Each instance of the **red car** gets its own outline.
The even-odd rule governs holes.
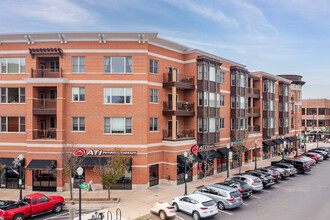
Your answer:
[[[0,220],[22,220],[28,217],[32,217],[39,214],[43,213],[52,212],[58,213],[62,211],[64,204],[65,206],[65,201],[63,197],[59,196],[46,196],[40,193],[36,193],[34,194],[26,195],[23,200],[24,201],[13,204],[1,207],[0,210]]]
[[[304,155],[310,158],[315,160],[316,162],[317,163],[318,163],[318,159],[316,155],[309,153],[305,153],[301,155]]]

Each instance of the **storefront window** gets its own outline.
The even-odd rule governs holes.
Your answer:
[[[233,153],[231,165],[231,169],[233,169],[239,167],[240,162],[239,161],[239,155],[237,153]]]
[[[264,159],[266,159],[270,158],[270,147],[268,146],[264,146],[262,150],[263,151],[262,154],[263,152],[262,157]]]
[[[113,184],[111,187],[111,189],[132,189],[132,171],[130,166],[129,170],[125,171],[125,172],[124,176],[117,181],[117,183]]]
[[[276,146],[272,146],[272,157],[273,157],[277,156],[278,152],[277,148],[277,144]]]
[[[177,171],[177,185],[183,184],[184,183],[184,179],[185,169],[184,164],[180,163],[179,162],[178,160]],[[187,171],[188,177],[187,182],[191,182],[193,179],[193,164],[191,163],[189,164],[187,164]]]
[[[56,178],[57,180],[56,170],[33,170],[32,174],[33,182],[33,191],[46,191],[55,192],[56,190]]]
[[[219,158],[217,158],[217,173],[223,172],[227,170],[227,156],[221,155],[221,157]]]
[[[0,170],[0,188],[5,188],[18,189],[19,187],[19,169],[17,168],[13,168],[10,167]],[[23,168],[22,175],[22,188],[25,188],[25,171]]]
[[[154,186],[159,184],[159,165],[157,164],[153,165],[152,164],[149,168],[149,187]]]

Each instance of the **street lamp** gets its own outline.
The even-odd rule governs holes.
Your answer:
[[[257,168],[257,143],[258,143],[256,139],[255,142],[255,153],[254,151],[255,157],[255,171]]]
[[[282,155],[282,159],[284,159],[284,149],[286,146],[286,141],[284,141],[283,144]]]
[[[20,191],[19,200],[22,201],[22,163],[24,159],[24,156],[21,154],[20,154],[17,159],[17,163],[19,164],[17,164],[19,168],[19,187]]]
[[[299,136],[300,135],[296,134],[296,138],[298,139],[298,145],[296,149],[296,155],[298,155],[298,151],[300,147],[300,141]]]
[[[229,163],[229,154],[230,144],[227,144],[228,153],[227,158],[227,179],[229,176],[229,168],[230,170]]]
[[[81,182],[82,176],[84,171],[82,167],[79,167],[77,170],[77,172],[79,180],[79,220],[81,220]]]
[[[185,169],[184,177],[185,191],[184,195],[187,195],[187,181],[188,177],[187,170],[187,163],[188,157],[187,159],[188,155],[188,154],[185,150],[184,154],[185,160],[184,164],[185,166],[184,170]]]

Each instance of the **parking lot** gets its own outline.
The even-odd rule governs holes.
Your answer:
[[[285,179],[270,188],[267,188],[258,193],[254,193],[250,198],[244,200],[243,205],[236,209],[230,210],[220,210],[217,216],[212,219],[232,220],[235,219],[240,220],[244,219],[249,220],[279,220],[306,220],[310,219],[325,220],[330,219],[330,193],[329,189],[330,177],[329,173],[330,167],[330,160],[326,160],[321,162],[312,168],[311,172],[307,174],[297,174],[296,176]],[[177,214],[184,219],[192,219],[192,217],[181,212]]]
[[[65,220],[69,219],[69,211],[66,207],[62,212],[57,214],[58,213],[49,213],[38,216],[31,218],[33,220]],[[84,214],[91,213],[97,211],[96,209],[82,209],[82,215]],[[76,209],[76,217],[78,217],[78,209]]]

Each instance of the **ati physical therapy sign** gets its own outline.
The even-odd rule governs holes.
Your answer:
[[[83,155],[90,156],[97,156],[108,155],[112,155],[116,153],[115,151],[105,151],[97,149],[94,149],[87,151],[84,149],[76,149],[73,154],[76,156],[85,156]],[[138,153],[135,151],[121,151],[121,154],[126,155],[134,155]]]
[[[196,145],[192,146],[191,151],[192,152],[196,152],[202,150],[203,150],[211,148],[215,148],[220,146],[220,144],[216,144],[218,145],[199,145],[201,146]]]

